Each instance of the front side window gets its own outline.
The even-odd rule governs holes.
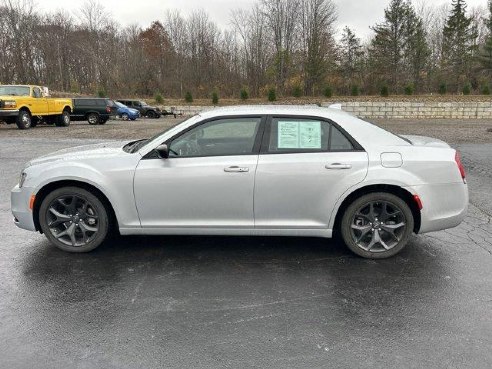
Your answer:
[[[41,91],[38,87],[34,87],[36,88],[33,88],[33,97],[36,98],[41,98],[42,94],[41,95]]]
[[[242,118],[220,119],[208,122],[195,127],[176,138],[169,144],[170,152],[170,157],[192,157],[215,156],[246,155],[254,152],[254,146],[261,119],[260,117],[250,117],[248,118]]]
[[[329,122],[321,120],[297,118],[273,118],[270,125],[270,130],[268,148],[268,152],[275,153],[317,152],[336,151],[349,151],[355,149],[350,141],[334,125]]]

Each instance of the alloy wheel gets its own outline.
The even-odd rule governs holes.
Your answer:
[[[403,211],[396,205],[388,201],[371,201],[361,206],[355,213],[350,226],[352,238],[357,246],[364,251],[373,253],[384,252],[392,249],[399,244],[405,233],[407,227],[407,223]]]
[[[57,198],[50,203],[47,210],[46,217],[49,230],[54,237],[67,246],[77,247],[84,246],[95,238],[99,230],[99,217],[95,206],[86,199],[76,195],[66,195]]]

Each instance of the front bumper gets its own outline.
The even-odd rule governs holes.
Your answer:
[[[31,231],[36,231],[36,228],[34,222],[32,210],[29,207],[30,200],[33,193],[33,189],[28,187],[24,187],[20,188],[17,184],[11,191],[11,210],[14,217],[14,222],[19,228]]]
[[[0,109],[0,119],[2,118],[13,117],[17,117],[19,113],[19,110],[8,110]]]

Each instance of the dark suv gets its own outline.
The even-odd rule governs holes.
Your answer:
[[[127,106],[127,107],[135,109],[139,111],[141,115],[142,116],[150,118],[160,118],[162,114],[161,110],[159,108],[152,106],[149,105],[143,101],[137,100],[116,100],[119,102]]]
[[[111,100],[104,98],[73,98],[73,110],[71,114],[71,119],[75,121],[87,120],[91,125],[104,124],[108,121],[111,115],[113,115],[112,111],[113,103]]]

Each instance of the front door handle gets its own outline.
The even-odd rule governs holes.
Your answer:
[[[331,170],[338,170],[351,169],[352,167],[352,165],[350,164],[336,163],[332,163],[332,164],[325,165],[325,168]]]
[[[239,173],[244,173],[249,172],[249,168],[247,167],[232,166],[224,168],[224,172]]]

